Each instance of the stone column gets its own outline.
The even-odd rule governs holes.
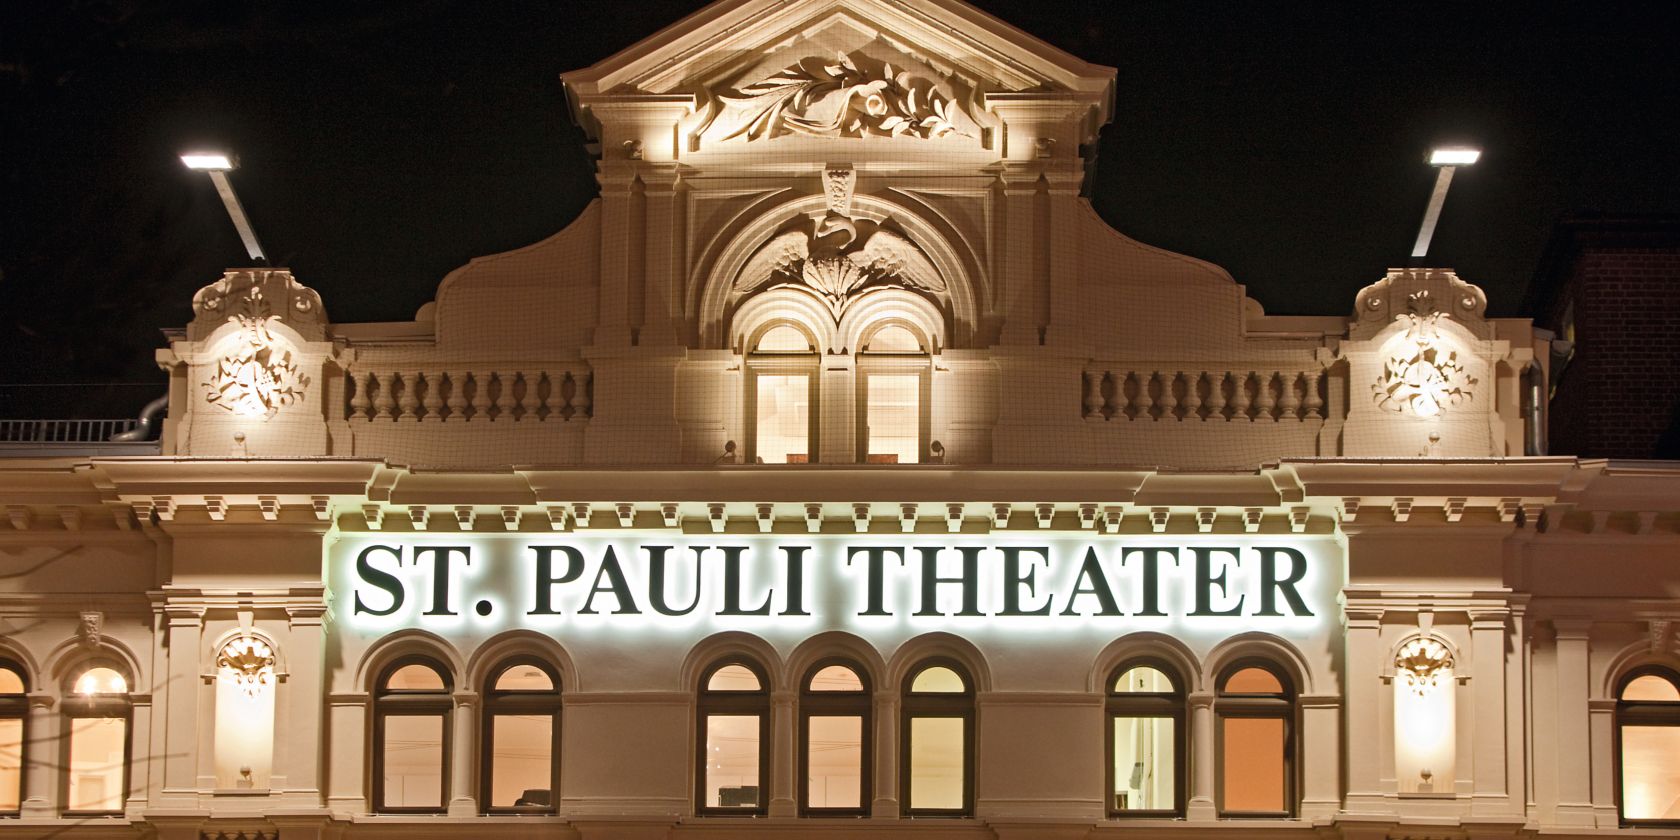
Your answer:
[[[203,608],[180,605],[167,605],[163,608],[168,640],[168,670],[164,692],[153,692],[165,696],[166,707],[163,711],[164,751],[162,758],[164,773],[163,791],[158,805],[164,807],[196,807],[197,765],[201,746],[197,742],[200,725],[198,703],[201,686],[199,657],[201,645]]]
[[[772,817],[792,817],[797,815],[797,769],[795,764],[796,746],[796,735],[794,701],[795,696],[793,691],[775,691],[772,695],[770,767],[769,772],[770,784],[768,814]]]
[[[1589,708],[1590,691],[1589,640],[1592,621],[1585,619],[1558,618],[1552,620],[1555,636],[1557,671],[1555,748],[1559,758],[1557,820],[1560,825],[1592,825],[1592,779],[1590,771],[1591,742]]]
[[[1507,783],[1507,758],[1505,746],[1505,646],[1507,634],[1507,611],[1501,609],[1471,611],[1471,621],[1473,660],[1472,692],[1472,744],[1473,782],[1472,815],[1508,815],[1511,809]]]
[[[54,769],[57,765],[62,732],[59,728],[59,720],[52,710],[54,698],[45,691],[29,694],[29,710],[24,737],[27,760],[23,784],[24,798],[20,807],[23,819],[56,817],[57,807],[58,779]]]
[[[1347,731],[1350,735],[1347,744],[1347,781],[1346,808],[1349,812],[1368,813],[1393,811],[1392,805],[1383,798],[1383,738],[1393,740],[1394,734],[1380,726],[1381,694],[1384,688],[1381,676],[1385,652],[1382,648],[1380,621],[1383,610],[1374,608],[1357,608],[1351,604],[1347,607],[1346,678]]]
[[[824,354],[817,396],[818,404],[813,406],[813,411],[818,413],[818,431],[815,443],[820,452],[816,461],[827,464],[850,464],[863,460],[857,448],[861,430],[857,426],[857,386],[854,356]]]
[[[321,772],[326,742],[322,701],[324,690],[323,604],[289,607],[290,635],[285,656],[288,673],[287,681],[280,686],[280,699],[285,699],[284,709],[277,707],[276,739],[284,744],[285,765],[275,767],[275,774],[285,773],[286,797],[300,807],[322,807],[322,783]],[[281,743],[276,743],[276,751],[279,756]]]
[[[1300,759],[1302,787],[1299,813],[1302,818],[1309,819],[1333,816],[1339,810],[1340,758],[1342,753],[1339,735],[1340,725],[1341,697],[1333,694],[1300,696],[1302,734]]]
[[[626,162],[603,160],[598,166],[597,179],[600,189],[600,248],[599,321],[594,337],[596,346],[630,345],[629,317],[632,250],[640,237],[642,220],[631,212],[636,178],[635,166]]]
[[[1594,825],[1603,829],[1619,828],[1620,812],[1615,793],[1613,744],[1617,703],[1615,699],[1605,698],[1588,700],[1592,754],[1590,758],[1594,820]]]
[[[476,696],[470,693],[457,693],[451,718],[452,738],[450,745],[450,797],[447,809],[448,816],[475,816],[479,810],[474,793],[475,781],[473,772],[478,746],[474,737],[477,719],[474,713]]]
[[[643,172],[646,234],[646,249],[638,342],[642,346],[668,345],[677,342],[673,322],[682,316],[682,308],[673,288],[673,282],[684,271],[680,261],[683,256],[684,239],[677,226],[682,198],[675,169],[644,164]]]
[[[1211,692],[1197,692],[1189,695],[1191,718],[1190,742],[1192,750],[1190,765],[1191,784],[1187,804],[1187,818],[1192,821],[1217,819],[1216,789],[1215,722],[1213,707],[1215,695]]]
[[[872,709],[875,725],[873,762],[875,771],[871,815],[876,818],[896,818],[901,814],[899,771],[900,739],[900,699],[896,692],[882,691],[875,694]]]
[[[337,816],[342,818],[369,813],[366,774],[368,695],[359,693],[332,695],[328,697],[330,733],[323,743],[327,752],[328,780],[327,807]]]

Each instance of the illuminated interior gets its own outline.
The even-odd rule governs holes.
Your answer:
[[[514,664],[497,675],[492,691],[517,692],[505,700],[499,697],[494,702],[507,706],[517,704],[516,711],[492,713],[490,758],[492,765],[489,805],[496,808],[553,807],[553,751],[555,719],[552,709],[528,708],[533,702],[557,703],[554,681],[543,669],[531,664]]]
[[[113,812],[122,810],[124,798],[124,766],[128,735],[127,715],[71,717],[67,749],[68,771],[66,809],[73,812]],[[126,693],[129,685],[123,675],[108,667],[93,667],[82,673],[73,683],[76,692],[88,698]]]
[[[706,789],[710,798],[705,804],[711,807],[726,808],[732,807],[753,808],[759,804],[760,717],[756,715],[727,715],[713,714],[706,718]]]
[[[0,667],[0,707],[6,716],[0,718],[0,812],[17,811],[21,805],[22,759],[24,732],[24,716],[27,712],[24,683],[20,674],[10,668]]]
[[[1221,774],[1222,810],[1226,812],[1284,812],[1289,810],[1286,794],[1287,746],[1288,728],[1284,717],[1247,716],[1240,713],[1236,715],[1222,714],[1219,719],[1222,748]],[[1228,677],[1223,694],[1261,698],[1281,698],[1285,690],[1276,675],[1262,668],[1252,667],[1239,670]]]
[[[1116,810],[1169,810],[1175,808],[1176,758],[1175,720],[1167,716],[1117,716],[1111,718],[1113,745],[1113,803]],[[1140,666],[1129,669],[1117,678],[1112,690],[1118,694],[1173,694],[1174,686],[1165,674],[1152,667]]]
[[[1404,793],[1453,793],[1455,774],[1455,684],[1451,667],[1435,671],[1432,680],[1414,684],[1399,676],[1393,682],[1396,773],[1400,791]]]
[[[388,808],[435,808],[443,806],[443,759],[444,715],[428,715],[394,715],[384,718],[384,740],[380,746],[384,756],[383,803]]]
[[[920,415],[920,377],[915,375],[869,375],[868,380],[867,403],[868,463],[918,463]]]
[[[863,719],[859,716],[814,716],[809,718],[806,748],[809,760],[808,805],[813,808],[858,808],[863,806],[861,789],[862,771]]]
[[[1648,673],[1629,681],[1622,691],[1620,699],[1624,702],[1678,704],[1671,711],[1661,706],[1651,707],[1666,719],[1656,725],[1623,723],[1620,727],[1621,755],[1622,817],[1629,820],[1680,820],[1680,757],[1680,702],[1680,688],[1663,676]]]
[[[756,377],[756,458],[765,464],[804,463],[809,462],[810,415],[810,399],[809,376],[799,375],[760,375]]]

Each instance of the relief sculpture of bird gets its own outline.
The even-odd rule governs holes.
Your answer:
[[[855,221],[845,216],[830,212],[810,234],[798,230],[786,231],[771,238],[746,262],[735,284],[736,290],[748,293],[766,288],[783,287],[805,288],[824,302],[837,322],[856,293],[867,288],[894,286],[934,293],[945,291],[946,283],[926,255],[906,238],[880,226],[860,238]]]

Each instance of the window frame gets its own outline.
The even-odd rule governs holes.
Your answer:
[[[875,376],[915,376],[917,380],[917,459],[911,464],[925,464],[930,457],[931,429],[932,362],[927,353],[859,353],[857,357],[855,427],[857,431],[858,462],[868,464],[870,455],[869,398],[869,379]]]
[[[757,660],[744,656],[726,656],[715,661],[702,671],[696,689],[695,741],[691,766],[694,773],[694,813],[698,816],[764,816],[768,814],[770,793],[771,731],[771,693],[767,670]],[[758,804],[750,808],[734,806],[728,807],[708,805],[706,763],[707,728],[709,717],[715,715],[741,716],[756,715],[759,721],[758,734],[759,759],[758,768]],[[721,670],[732,665],[742,666],[753,673],[759,681],[759,689],[754,691],[714,691],[707,688],[712,676]]]
[[[61,721],[62,740],[59,777],[61,789],[62,816],[68,818],[122,816],[131,792],[133,753],[133,704],[131,698],[134,678],[126,669],[114,661],[98,659],[82,663],[67,683],[60,717]],[[75,720],[92,718],[123,720],[124,728],[120,806],[115,809],[70,809],[70,780],[73,733]],[[128,690],[120,694],[80,694],[74,690],[75,683],[87,672],[97,668],[107,668],[122,676]]]
[[[935,656],[921,660],[906,675],[901,685],[899,754],[900,811],[903,816],[913,818],[969,818],[974,814],[974,800],[976,755],[975,728],[976,688],[970,669],[952,657]],[[913,808],[911,800],[912,721],[917,718],[961,719],[963,723],[963,805],[958,809]],[[957,674],[965,684],[962,693],[915,693],[911,689],[916,677],[934,667],[948,668]]]
[[[1105,693],[1104,735],[1106,771],[1105,806],[1110,819],[1139,819],[1184,818],[1187,806],[1188,756],[1188,697],[1183,676],[1178,669],[1165,659],[1149,656],[1126,659],[1110,671]],[[1120,809],[1115,807],[1114,796],[1117,781],[1115,761],[1114,725],[1121,718],[1164,718],[1173,720],[1174,780],[1173,808],[1167,809]],[[1151,668],[1163,673],[1174,689],[1168,693],[1117,692],[1114,687],[1121,676],[1138,666]]]
[[[446,814],[452,793],[450,781],[453,753],[454,680],[450,671],[440,660],[427,654],[415,653],[395,658],[379,672],[373,695],[370,758],[370,803],[375,814]],[[441,719],[442,750],[439,806],[389,806],[384,802],[385,726],[388,717],[424,717],[437,716]],[[387,689],[388,680],[401,668],[416,664],[430,668],[438,674],[443,684],[442,690]]]
[[[32,685],[28,670],[19,662],[8,657],[0,657],[0,667],[11,671],[17,675],[22,686],[22,692],[15,694],[0,694],[0,720],[20,720],[18,760],[19,764],[18,781],[18,808],[0,810],[0,817],[13,817],[21,815],[21,807],[27,796],[26,784],[30,759],[29,716],[29,695]]]
[[[504,659],[488,673],[482,691],[480,730],[480,812],[487,814],[520,814],[557,815],[559,806],[563,707],[563,690],[557,669],[547,661],[533,655],[516,655]],[[493,803],[494,759],[494,722],[497,714],[548,714],[551,718],[550,769],[549,778],[550,804],[546,806],[498,806]],[[494,687],[501,676],[511,669],[524,666],[536,667],[548,677],[553,687],[549,690],[498,690]]]
[[[1215,801],[1217,817],[1223,819],[1293,819],[1298,812],[1299,734],[1299,695],[1294,681],[1283,667],[1273,660],[1263,657],[1244,657],[1229,664],[1221,670],[1216,685],[1214,708],[1215,750]],[[1230,719],[1276,719],[1284,722],[1283,797],[1285,808],[1281,811],[1238,811],[1225,808],[1225,772],[1226,753],[1223,720]],[[1225,687],[1232,676],[1251,667],[1264,670],[1278,680],[1282,694],[1228,693]]]
[[[778,376],[805,375],[808,383],[807,464],[820,463],[821,419],[821,408],[819,400],[821,393],[820,379],[823,354],[815,350],[803,353],[785,352],[766,352],[753,350],[745,354],[744,371],[744,424],[747,430],[743,450],[743,464],[769,466],[758,462],[758,380],[760,376]],[[777,322],[766,327],[762,334],[784,322]],[[798,464],[782,464],[782,466],[803,466]]]
[[[868,672],[856,661],[845,657],[835,656],[820,659],[808,669],[801,682],[798,712],[798,799],[800,817],[865,817],[871,814],[873,798],[874,717],[873,712],[873,684]],[[860,736],[861,742],[859,806],[855,808],[810,807],[809,802],[810,763],[809,746],[809,725],[811,717],[845,717],[860,716]],[[857,676],[862,687],[860,691],[811,691],[811,682],[818,673],[831,666],[845,667]]]
[[[1654,819],[1630,819],[1624,815],[1623,734],[1625,725],[1680,727],[1680,701],[1631,701],[1622,699],[1622,694],[1633,681],[1644,676],[1658,676],[1668,681],[1680,691],[1680,671],[1663,665],[1649,664],[1632,669],[1621,676],[1615,684],[1615,712],[1612,762],[1613,766],[1615,802],[1620,826],[1630,828],[1672,828],[1680,825],[1680,820]]]

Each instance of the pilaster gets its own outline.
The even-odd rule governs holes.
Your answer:
[[[771,787],[767,813],[771,818],[797,816],[796,744],[794,699],[796,695],[791,691],[777,691],[772,693]]]
[[[1512,810],[1508,784],[1507,752],[1505,747],[1506,689],[1505,650],[1508,633],[1508,610],[1492,610],[1470,611],[1473,658],[1472,696],[1473,700],[1473,738],[1472,742],[1473,788],[1471,813],[1476,816],[1508,815]]]

